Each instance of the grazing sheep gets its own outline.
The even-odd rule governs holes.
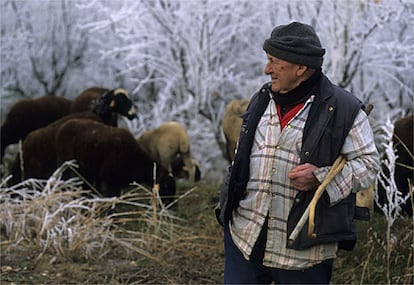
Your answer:
[[[195,182],[195,166],[193,165],[188,134],[184,126],[177,122],[171,121],[163,124],[156,128],[147,131],[137,138],[137,142],[147,155],[153,160],[169,171],[172,175],[172,161],[177,157],[175,156],[180,155],[185,166],[188,170],[190,183]]]
[[[249,100],[245,99],[234,99],[229,102],[224,113],[222,121],[222,126],[226,141],[227,145],[227,157],[230,163],[234,160],[236,146],[238,139],[242,122],[241,116],[246,110]]]
[[[32,178],[45,179],[51,176],[58,166],[57,163],[55,149],[56,149],[55,140],[55,135],[60,125],[61,125],[68,120],[75,118],[87,118],[91,120],[101,121],[100,117],[94,113],[87,111],[67,115],[59,119],[45,127],[40,128],[30,133],[22,143],[23,163],[23,167],[21,166],[20,156],[17,156],[11,168],[10,173],[12,177],[9,181],[9,185],[14,185],[25,179]],[[20,171],[23,169],[23,173]]]
[[[2,160],[7,146],[17,143],[19,140],[23,140],[27,135],[29,133],[34,130],[47,125],[52,122],[70,113],[71,101],[63,97],[55,96],[43,96],[36,98],[30,98],[19,100],[13,105],[8,113],[4,123],[1,127],[1,160]]]
[[[173,176],[177,178],[182,178],[189,179],[189,172],[188,168],[184,165],[184,162],[181,156],[182,155],[180,155],[173,159],[172,164],[171,162]],[[195,181],[196,182],[201,180],[201,174],[200,165],[198,161],[192,158],[192,162],[195,168],[194,182]]]
[[[134,118],[136,113],[135,109],[128,97],[117,95],[111,95],[112,100],[108,102],[105,100],[99,100],[95,105],[93,112],[89,111],[73,113],[63,117],[45,127],[33,131],[27,136],[22,145],[23,157],[23,167],[21,166],[19,157],[16,158],[10,172],[14,177],[9,181],[11,185],[15,184],[24,179],[31,178],[49,178],[58,165],[56,163],[56,153],[55,135],[60,125],[72,118],[88,118],[97,121],[101,121],[107,124],[112,124],[112,113],[117,113],[130,118]],[[25,171],[21,174],[21,167]],[[110,93],[118,94],[111,91]]]
[[[134,182],[145,184],[149,186],[153,186],[153,167],[154,163],[141,149],[132,133],[126,129],[112,127],[98,122],[86,119],[70,119],[60,126],[56,134],[56,147],[57,161],[59,164],[72,159],[76,160],[79,166],[79,173],[94,185],[105,196],[119,196],[122,188],[123,188]],[[158,178],[160,186],[160,196],[175,196],[175,182],[162,167],[158,167]]]

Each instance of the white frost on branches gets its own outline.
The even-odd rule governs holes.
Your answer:
[[[394,148],[392,139],[394,126],[388,117],[384,124],[381,128],[383,132],[382,139],[383,152],[383,157],[381,160],[383,166],[378,175],[378,180],[385,192],[386,201],[385,201],[384,205],[380,205],[377,190],[375,193],[375,201],[378,207],[381,209],[390,225],[391,226],[401,213],[401,205],[411,197],[408,193],[405,197],[398,189],[394,179],[395,168],[397,156]]]
[[[363,101],[374,105],[373,119],[383,119],[382,114],[397,110],[407,113],[413,111],[414,19],[414,2],[405,0],[355,0],[351,1],[293,0],[274,1],[264,0],[259,3],[249,0],[202,0],[198,1],[156,0],[93,1],[81,0],[35,0],[19,1],[5,0],[0,3],[1,19],[1,82],[0,89],[2,117],[13,102],[22,97],[34,97],[53,93],[72,98],[88,87],[98,85],[110,88],[122,87],[128,90],[137,106],[140,120],[125,124],[136,134],[157,126],[165,121],[174,120],[183,123],[188,129],[195,157],[202,164],[204,178],[213,168],[220,174],[228,167],[225,158],[225,143],[220,123],[226,104],[232,99],[249,98],[269,79],[263,72],[266,58],[261,46],[276,25],[299,21],[313,25],[327,51],[322,68],[332,81],[346,88]],[[253,90],[248,85],[257,81]]]

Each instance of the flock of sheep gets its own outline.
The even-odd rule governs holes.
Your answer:
[[[22,99],[12,106],[1,128],[1,161],[8,146],[21,141],[21,154],[17,155],[9,170],[11,177],[7,184],[14,185],[27,178],[48,179],[64,161],[75,160],[79,167],[78,172],[104,196],[118,196],[124,188],[134,181],[151,187],[155,184],[159,184],[160,194],[166,204],[174,199],[176,189],[175,176],[185,175],[192,182],[200,179],[199,167],[191,155],[190,142],[185,127],[177,122],[168,122],[155,129],[144,132],[141,137],[135,137],[127,128],[117,128],[118,116],[124,116],[132,121],[138,115],[126,89],[119,88],[111,90],[98,87],[85,89],[74,101],[57,96],[45,96],[33,99]]]
[[[37,178],[46,179],[65,161],[76,160],[80,174],[105,196],[118,196],[122,189],[134,181],[151,186],[159,183],[160,195],[164,197],[164,202],[168,203],[172,201],[176,190],[175,177],[186,177],[191,183],[200,180],[200,168],[196,160],[192,158],[190,141],[185,127],[177,122],[167,122],[136,137],[127,129],[117,127],[118,116],[124,116],[132,121],[136,116],[136,110],[126,90],[119,88],[111,90],[98,87],[92,87],[84,91],[72,101],[59,96],[46,96],[33,99],[23,99],[12,106],[1,129],[1,162],[8,145],[22,141],[22,154],[17,156],[9,171],[12,176],[8,184],[13,185],[27,178]],[[394,176],[398,188],[405,196],[409,191],[408,179],[413,180],[413,126],[414,116],[411,114],[395,122],[394,137],[394,145],[398,156]],[[239,132],[242,122],[241,116],[246,110],[249,99],[234,99],[229,102],[222,118],[222,127],[227,145],[227,157],[229,164],[233,161]],[[412,203],[408,202],[401,206],[408,215],[413,215]],[[386,204],[384,190],[379,184],[378,191],[380,203]],[[157,170],[154,176],[154,162]]]

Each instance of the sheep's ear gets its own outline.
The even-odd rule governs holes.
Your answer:
[[[111,101],[109,105],[112,109],[113,108],[116,106],[116,103],[114,99],[112,100]]]

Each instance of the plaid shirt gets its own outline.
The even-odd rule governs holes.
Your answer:
[[[248,260],[266,218],[268,218],[267,240],[263,264],[266,266],[285,269],[304,269],[319,263],[326,259],[336,257],[337,243],[318,245],[305,250],[295,250],[286,248],[288,216],[297,192],[288,179],[288,172],[300,163],[299,153],[301,149],[302,133],[314,96],[312,96],[282,131],[274,100],[270,101],[257,127],[250,157],[250,177],[247,187],[245,197],[241,200],[238,208],[233,211],[230,227],[232,239]],[[341,200],[354,190],[367,188],[375,180],[377,160],[376,150],[373,140],[373,134],[365,114],[362,110],[357,117],[341,151],[348,161],[343,170],[326,189],[333,204]],[[330,167],[321,167],[314,174],[320,182],[324,179]],[[364,166],[372,164],[372,168]]]

